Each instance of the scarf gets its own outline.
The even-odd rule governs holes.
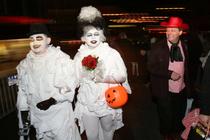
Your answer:
[[[183,57],[180,49],[178,45],[179,41],[176,43],[169,42],[171,43],[170,55],[171,61],[171,62],[178,61],[176,62],[180,61],[179,62],[182,61],[183,61]]]

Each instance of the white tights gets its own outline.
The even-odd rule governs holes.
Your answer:
[[[114,133],[113,124],[112,115],[109,115],[102,117],[99,118],[99,117],[87,115],[84,115],[83,118],[84,125],[86,133],[88,140],[100,140],[99,138],[100,128],[102,129],[103,137],[104,140],[112,140],[113,138]]]

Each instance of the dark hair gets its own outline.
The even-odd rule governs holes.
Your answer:
[[[99,29],[103,30],[105,37],[107,34],[107,26],[104,19],[101,17],[97,17],[94,19],[95,20],[91,22],[87,21],[78,21],[77,30],[78,30],[77,34],[78,32],[78,37],[80,37],[84,35],[84,28],[88,26],[92,26],[98,29]]]

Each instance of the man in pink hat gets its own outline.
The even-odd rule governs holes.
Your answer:
[[[157,107],[158,114],[160,122],[160,133],[164,136],[165,140],[172,139],[179,139],[183,128],[182,124],[182,120],[185,114],[187,99],[187,93],[186,93],[188,85],[188,71],[187,67],[188,57],[187,53],[186,46],[183,41],[181,41],[180,37],[184,30],[188,29],[188,25],[184,23],[182,19],[178,17],[170,17],[168,22],[162,22],[160,25],[166,28],[166,39],[163,40],[155,44],[151,47],[151,50],[148,55],[148,69],[150,73],[151,77],[151,92],[153,97],[153,101],[156,103]]]

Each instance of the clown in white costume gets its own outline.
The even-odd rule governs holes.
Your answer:
[[[51,41],[46,27],[42,24],[33,24],[31,26],[29,35],[30,37],[30,45],[31,49],[24,60],[23,59],[17,67],[18,77],[18,84],[19,88],[17,100],[17,108],[19,112],[19,123],[20,129],[28,120],[32,126],[33,125],[36,130],[36,134],[37,140],[80,140],[80,136],[76,125],[71,102],[74,99],[75,83],[73,63],[71,59],[68,55],[61,51],[59,47],[55,47],[51,45],[49,45]],[[27,118],[28,113],[30,117],[29,121]],[[21,136],[20,139],[24,139]]]
[[[75,109],[75,116],[78,120],[81,134],[85,129],[88,140],[112,140],[115,130],[120,128],[123,126],[122,117],[122,108],[114,109],[108,106],[105,97],[105,91],[110,87],[118,85],[121,83],[126,88],[128,93],[131,93],[130,87],[127,81],[127,74],[125,65],[119,53],[108,45],[108,43],[105,43],[104,26],[104,22],[100,12],[96,8],[91,6],[87,6],[82,8],[78,17],[78,21],[81,35],[80,33],[81,40],[85,43],[80,46],[77,53],[74,58],[77,79],[79,88],[77,97],[77,101]],[[91,70],[84,67],[82,62],[89,54],[97,59],[97,66]]]

